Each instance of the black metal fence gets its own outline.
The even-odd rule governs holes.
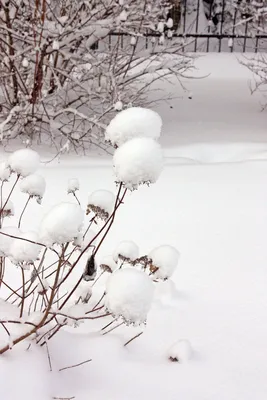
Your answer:
[[[239,0],[173,0],[174,6],[169,16],[173,19],[174,25],[172,29],[172,34],[169,36],[167,27],[164,33],[148,32],[144,35],[144,45],[148,48],[152,39],[161,42],[163,34],[167,40],[180,40],[183,51],[192,52],[267,52],[267,1]],[[127,40],[126,35],[115,31],[112,36],[121,36],[122,46]]]

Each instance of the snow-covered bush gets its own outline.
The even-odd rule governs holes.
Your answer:
[[[170,76],[179,77],[191,66],[191,59],[182,53],[180,41],[170,39],[173,28],[168,15],[173,1],[163,0],[127,0],[123,2],[115,0],[99,0],[82,2],[75,0],[33,2],[29,0],[21,1],[0,2],[0,45],[0,141],[18,137],[25,143],[37,143],[41,140],[50,140],[60,153],[70,148],[87,148],[93,145],[104,147],[104,133],[111,116],[117,111],[133,106],[142,106],[153,101],[165,100],[171,96],[159,94],[158,98],[148,99],[148,94],[156,80],[167,80]],[[160,37],[166,36],[166,40],[152,40],[150,34],[158,35],[158,21],[164,29]],[[114,31],[120,34],[109,37]],[[172,66],[167,65],[171,58]]]
[[[122,143],[115,153],[115,159],[117,193],[101,189],[90,193],[86,209],[76,193],[80,187],[77,178],[72,178],[68,181],[67,192],[74,196],[71,201],[54,204],[46,214],[42,216],[42,207],[38,206],[41,214],[39,227],[34,232],[22,219],[23,215],[30,212],[30,208],[33,203],[29,201],[32,197],[42,198],[46,186],[44,178],[35,173],[41,161],[39,155],[28,149],[19,150],[10,155],[1,167],[0,218],[0,301],[5,298],[7,307],[12,306],[16,311],[17,317],[0,319],[0,323],[5,329],[0,333],[10,332],[5,339],[1,339],[0,354],[6,352],[9,348],[26,339],[34,339],[42,345],[52,338],[65,325],[76,327],[82,322],[105,318],[109,319],[108,326],[120,319],[120,324],[132,324],[136,325],[145,323],[153,300],[154,286],[159,279],[167,279],[173,272],[178,260],[178,252],[170,246],[159,247],[147,255],[140,255],[138,245],[131,240],[115,241],[113,255],[105,256],[101,254],[101,247],[108,235],[120,207],[124,202],[128,189],[138,189],[139,185],[146,182],[154,183],[162,167],[162,158],[160,146],[156,141],[161,129],[161,119],[157,114],[144,110],[144,129],[139,125],[138,137],[132,138],[132,125],[130,117],[128,130],[124,120],[120,138]],[[16,199],[16,189],[28,194],[28,198],[20,214],[15,213],[12,201]],[[154,130],[154,137],[147,137],[150,125]],[[106,285],[101,285],[101,276],[106,274]],[[16,332],[14,338],[10,339],[15,326]],[[100,291],[102,297],[95,301]],[[123,154],[126,145],[128,154]]]

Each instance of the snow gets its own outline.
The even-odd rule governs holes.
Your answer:
[[[20,186],[21,191],[30,195],[31,196],[37,197],[42,200],[46,187],[46,183],[44,177],[36,174],[31,174],[26,177],[21,181]]]
[[[62,244],[73,241],[79,234],[83,226],[84,214],[80,206],[77,204],[63,202],[54,206],[47,214],[43,219],[40,229],[40,234],[41,242],[47,246],[51,246],[55,243],[58,244]]]
[[[93,211],[96,215],[98,217],[101,219],[107,219],[111,214],[114,208],[115,204],[115,198],[114,194],[110,191],[100,189],[102,190],[93,191],[95,192],[91,193],[88,199],[88,203],[87,207],[88,211]]]
[[[39,168],[40,162],[40,158],[39,154],[35,151],[30,149],[24,148],[26,149],[21,149],[16,151],[9,156],[7,163],[11,170],[13,172],[24,177],[35,172]]]
[[[192,355],[192,349],[191,345],[189,341],[185,339],[181,339],[172,345],[169,349],[167,353],[168,358],[172,361],[175,361],[181,363],[188,362]]]
[[[29,240],[35,242],[39,242],[39,237],[38,233],[33,231],[27,232],[22,232],[17,236],[22,239],[15,239],[13,240],[9,249],[10,254],[10,258],[14,264],[21,264],[25,263],[27,264],[32,263],[37,260],[41,250],[41,246],[37,244],[26,241]],[[27,240],[20,240],[25,239]]]
[[[115,174],[118,181],[123,183],[125,187],[131,190],[136,189],[140,185],[146,183],[148,184],[156,182],[163,168],[163,158],[161,148],[157,142],[150,138],[134,138],[125,143],[115,151],[113,159],[114,169]]]
[[[120,146],[129,140],[138,137],[148,137],[156,139],[160,137],[162,125],[162,120],[159,114],[152,110],[146,108],[136,107],[131,107],[120,112],[112,119],[107,128],[105,134],[105,140],[111,143],[113,146],[118,147]]]
[[[0,165],[0,181],[8,181],[9,178],[11,174],[11,172],[6,163],[7,162],[1,162]]]
[[[152,270],[156,269],[153,275],[156,278],[162,279],[166,279],[170,278],[173,274],[177,266],[180,256],[179,252],[173,246],[165,245],[161,245],[151,251],[147,256],[152,259]]]
[[[101,258],[100,267],[101,268],[104,270],[107,270],[109,272],[114,272],[117,268],[118,270],[118,266],[117,264],[114,260],[112,255],[108,255]]]
[[[15,239],[9,236],[8,236],[1,234],[1,232],[5,233],[5,234],[17,237],[20,237],[21,231],[17,227],[9,226],[7,227],[3,227],[0,231],[0,256],[10,256],[11,252],[10,251],[12,244],[13,243]]]
[[[8,199],[4,196],[3,195],[1,199],[0,197],[1,203],[0,203],[2,211],[2,216],[5,217],[9,217],[14,215],[14,207],[13,203],[10,199],[6,200]]]
[[[125,241],[120,242],[116,248],[113,254],[113,260],[118,263],[119,259],[128,259],[132,261],[136,260],[138,258],[139,254],[139,248],[135,242],[129,240],[125,240]]]
[[[70,193],[75,193],[75,191],[79,190],[80,186],[79,184],[79,180],[76,178],[72,178],[68,180],[68,187],[67,192]]]
[[[171,278],[176,288],[175,293],[169,279],[155,284],[156,297],[149,312],[144,334],[125,347],[124,343],[144,329],[121,326],[103,337],[101,328],[112,321],[111,317],[86,322],[76,329],[64,328],[48,343],[53,371],[49,371],[46,346],[40,347],[26,341],[0,357],[0,370],[1,374],[0,399],[47,400],[54,397],[87,400],[89,394],[95,400],[134,400],[138,398],[200,400],[265,400],[267,389],[266,373],[267,363],[266,280],[267,238],[267,161],[266,112],[261,112],[261,94],[251,95],[247,84],[251,76],[238,62],[239,55],[211,54],[197,59],[197,70],[190,72],[201,76],[210,74],[206,79],[194,79],[183,82],[193,94],[192,100],[188,99],[188,93],[183,93],[178,83],[172,82],[165,88],[168,93],[175,92],[175,99],[157,106],[164,123],[160,142],[164,150],[165,167],[157,184],[128,194],[118,212],[115,221],[99,255],[99,262],[104,254],[111,254],[119,241],[129,237],[140,245],[140,255],[164,243],[172,244],[182,254],[179,264]],[[26,213],[24,223],[28,230],[36,230],[43,212],[47,212],[54,204],[68,198],[66,192],[66,177],[78,176],[81,184],[79,198],[82,204],[87,204],[88,186],[92,192],[101,187],[114,191],[110,157],[68,155],[48,164],[42,164],[41,171],[47,182],[47,195],[41,207],[32,202],[32,213]],[[168,349],[182,337],[192,342],[193,354],[186,364],[168,362]],[[97,304],[105,288],[101,277],[99,287],[95,284],[89,304]],[[16,268],[5,268],[16,288],[21,287],[20,276]],[[24,195],[17,191],[12,199],[16,210],[21,210],[25,202]],[[60,368],[80,363],[90,358],[92,362],[60,372]],[[50,160],[52,155],[42,148],[42,160]],[[0,342],[8,342],[8,337],[1,327]],[[82,261],[76,270],[78,278],[84,266]],[[0,309],[1,319],[6,312],[1,301]],[[3,161],[7,155],[0,150],[0,157]],[[13,306],[7,315],[13,316]]]
[[[147,318],[147,315],[151,307],[153,297],[154,289],[152,281],[149,278],[144,272],[131,268],[124,268],[119,270],[118,270],[111,274],[107,283],[106,308],[112,313],[114,317],[121,317],[128,323],[132,323],[137,325],[145,322]]]

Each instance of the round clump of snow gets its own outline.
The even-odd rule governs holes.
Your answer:
[[[177,249],[172,246],[166,245],[161,245],[150,252],[149,257],[152,261],[152,264],[150,265],[150,269],[153,274],[153,277],[160,279],[167,279],[171,277],[174,271],[177,266],[180,256],[180,254]]]
[[[31,196],[36,197],[40,201],[43,197],[45,191],[46,185],[45,179],[41,176],[36,174],[31,174],[26,177],[21,181],[20,188],[23,193],[27,193]]]
[[[112,313],[114,317],[121,317],[128,323],[132,323],[137,325],[145,322],[152,303],[154,288],[153,284],[150,278],[143,272],[130,267],[130,268],[119,269],[112,274],[110,276],[107,283],[106,304],[107,309]]]
[[[8,180],[11,174],[10,168],[8,166],[6,162],[1,162],[0,165],[0,181],[4,181],[3,182]]]
[[[68,188],[67,190],[68,194],[73,193],[75,193],[75,191],[79,190],[79,182],[77,178],[72,178],[68,180]]]
[[[12,172],[13,172],[24,177],[34,173],[39,168],[40,162],[40,157],[38,153],[30,149],[25,148],[27,149],[21,149],[16,151],[9,156],[8,161],[8,165]]]
[[[14,239],[10,247],[10,256],[14,264],[21,264],[25,263],[28,264],[36,261],[39,255],[41,250],[41,246],[36,242],[39,242],[39,235],[33,231],[24,233],[20,233],[19,238],[21,239]],[[26,240],[20,240],[24,238]]]
[[[113,258],[116,263],[119,259],[123,261],[133,261],[137,259],[139,255],[139,248],[135,242],[131,241],[123,241],[119,243],[119,244],[116,248],[113,254]]]
[[[95,213],[98,218],[105,220],[107,220],[111,214],[114,208],[115,204],[115,197],[113,193],[107,190],[97,190],[90,195],[88,200],[87,211],[88,214],[91,210]]]
[[[160,145],[152,139],[148,138],[137,138],[129,141],[116,150],[113,157],[114,171],[118,181],[123,183],[125,187],[131,190],[137,189],[138,185],[145,184],[155,183],[159,177],[163,167],[163,157]]]
[[[167,353],[168,358],[172,361],[174,361],[182,363],[186,362],[191,358],[192,354],[192,349],[191,345],[189,341],[185,339],[178,341],[171,346]]]
[[[114,260],[112,255],[108,255],[110,256],[106,256],[101,259],[100,267],[101,269],[111,273],[115,271],[118,267],[117,263]]]
[[[47,246],[51,246],[56,243],[57,244],[61,244],[72,241],[78,237],[83,225],[84,214],[80,206],[77,204],[62,202],[52,208],[44,218],[41,224],[40,231],[40,237],[42,242]]]
[[[0,230],[0,256],[10,256],[10,249],[12,244],[15,239],[13,238],[16,237],[20,237],[21,233],[20,229],[16,228],[18,227],[13,227],[9,226],[11,227],[5,227]],[[12,236],[14,236],[13,237],[9,237]],[[6,235],[11,235],[9,236]]]
[[[162,120],[158,113],[149,109],[138,107],[133,107],[122,111],[117,114],[111,121],[106,130],[105,136],[105,140],[111,143],[114,147],[118,147],[129,140],[138,137],[148,137],[156,139],[160,137],[162,125]]]

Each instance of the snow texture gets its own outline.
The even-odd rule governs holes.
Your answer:
[[[125,185],[125,187],[131,190],[137,189],[138,186],[145,183],[149,184],[157,181],[163,168],[163,158],[161,148],[157,142],[150,138],[135,138],[125,143],[115,151],[113,158],[114,170],[117,180]]]
[[[112,313],[114,317],[121,317],[128,323],[132,323],[137,325],[145,322],[153,299],[154,287],[150,278],[143,272],[130,267],[128,268],[120,269],[111,274],[107,282],[106,307]]]
[[[40,231],[40,237],[42,242],[47,246],[51,246],[56,243],[57,244],[61,244],[72,241],[77,238],[82,228],[83,224],[84,214],[80,206],[77,204],[62,202],[62,203],[55,205],[48,213],[44,218],[41,224]]]
[[[6,256],[6,257],[10,256],[10,249],[12,245],[12,244],[15,239],[9,236],[8,236],[1,234],[1,232],[5,233],[5,234],[17,237],[20,237],[21,233],[20,229],[16,228],[18,227],[8,226],[10,227],[5,227],[0,230],[0,256]]]
[[[31,232],[20,233],[19,236],[20,239],[14,239],[11,244],[10,249],[10,257],[13,263],[16,264],[26,263],[27,264],[36,261],[39,255],[41,250],[41,246],[37,244],[26,241],[29,240],[33,242],[39,242],[39,235],[33,231],[29,231]],[[22,239],[27,239],[27,240],[20,240]]]
[[[100,268],[104,269],[102,270],[107,270],[109,272],[114,272],[118,267],[117,263],[114,260],[112,255],[107,255],[109,256],[104,256],[101,260],[100,264]]]
[[[68,180],[68,190],[67,188],[68,193],[75,193],[75,191],[79,190],[80,186],[79,185],[79,180],[76,178],[72,178]]]
[[[7,181],[9,178],[11,174],[11,172],[9,168],[6,163],[7,162],[1,162],[0,165],[0,181]]]
[[[113,146],[118,147],[129,140],[138,137],[148,137],[156,139],[160,137],[162,125],[162,120],[159,114],[152,110],[144,108],[138,107],[133,107],[122,111],[117,114],[111,121],[106,130],[105,137],[106,141],[110,142]]]
[[[88,199],[88,210],[90,210],[94,212],[99,218],[105,219],[109,217],[112,212],[114,208],[115,202],[115,198],[114,194],[110,191],[106,190],[98,190],[92,193],[91,193]]]
[[[40,162],[40,157],[38,153],[30,149],[20,149],[11,154],[8,159],[8,166],[10,167],[11,171],[15,173],[24,177],[34,173],[39,168]]]
[[[177,266],[180,257],[180,253],[173,247],[168,245],[162,245],[149,252],[151,253],[147,256],[152,259],[153,267],[157,269],[153,275],[155,278],[162,279],[167,279],[171,277]]]
[[[20,188],[23,193],[27,193],[31,196],[35,196],[41,199],[43,196],[46,188],[46,184],[45,180],[42,176],[35,174],[31,174],[26,177],[21,181]]]
[[[178,341],[170,347],[170,348],[167,353],[168,358],[172,361],[176,361],[182,363],[186,362],[191,358],[192,354],[192,349],[191,345],[189,341],[185,339]]]
[[[135,242],[126,240],[128,241],[123,241],[119,243],[115,250],[113,254],[113,259],[116,263],[121,257],[122,261],[124,259],[133,261],[137,259],[139,255],[139,248]]]

